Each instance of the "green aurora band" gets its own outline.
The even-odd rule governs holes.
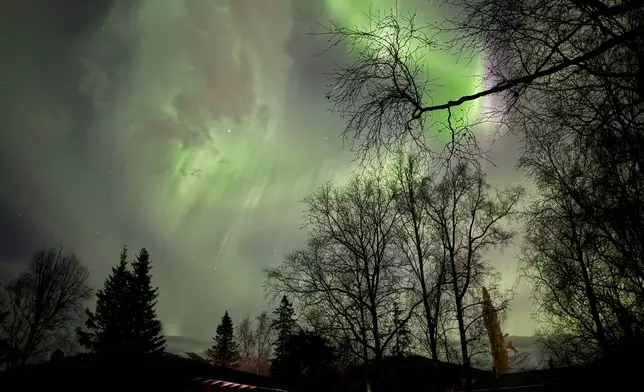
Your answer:
[[[277,144],[272,136],[277,130],[281,102],[277,98],[275,80],[280,78],[275,69],[271,70],[261,58],[261,47],[244,37],[244,32],[240,26],[240,14],[235,14],[234,1],[218,2],[219,7],[203,8],[203,3],[187,1],[188,9],[172,11],[177,15],[186,15],[201,29],[190,36],[194,53],[189,49],[179,54],[181,67],[175,71],[179,76],[176,85],[168,84],[164,91],[159,91],[160,112],[155,121],[156,133],[165,127],[177,138],[166,142],[157,154],[165,157],[172,170],[159,193],[159,208],[170,206],[167,222],[178,224],[196,219],[191,208],[199,203],[200,209],[215,204],[220,208],[239,209],[240,213],[256,208],[260,200],[267,206],[280,199],[280,195],[270,195],[270,188],[277,189],[282,187],[268,186],[273,173],[289,170],[289,166],[306,157],[306,149],[291,149],[286,153],[275,154],[276,149],[281,152],[285,149]],[[431,92],[432,101],[439,102],[474,92],[477,85],[472,76],[480,74],[482,68],[476,61],[460,65],[456,56],[428,49],[423,51],[423,67],[427,75],[441,75],[441,82]],[[367,22],[366,12],[390,12],[397,3],[393,0],[326,0],[326,5],[332,16],[348,27],[365,26]],[[225,35],[230,74],[224,78],[234,78],[238,74],[238,85],[222,84],[223,78],[210,77],[207,67],[210,61],[202,57],[219,55],[215,49]],[[303,175],[293,186],[304,192],[318,180]],[[418,17],[420,22],[435,22],[430,7],[420,7]],[[235,189],[250,188],[248,196],[242,199],[225,197],[237,193]],[[210,26],[227,25],[226,33],[218,32],[208,35]],[[435,113],[432,124],[446,120],[445,112]],[[478,104],[468,109],[469,118],[478,116]],[[399,1],[397,5],[399,12],[411,11],[410,7]],[[181,106],[186,100],[199,103],[197,107]],[[201,72],[195,72],[195,61],[202,67]],[[201,8],[191,8],[189,4],[201,4]],[[232,104],[226,105],[221,101],[233,100]],[[428,133],[437,132],[433,124]],[[205,42],[202,47],[193,44]],[[286,37],[273,37],[280,41]],[[212,110],[213,105],[221,110]],[[209,72],[223,72],[214,69]],[[221,87],[226,97],[222,97]]]
[[[170,234],[203,218],[203,211],[213,208],[237,211],[241,215],[256,208],[261,199],[264,208],[270,208],[272,203],[279,203],[282,198],[281,190],[290,188],[294,194],[304,194],[318,179],[310,173],[301,173],[301,179],[292,184],[277,184],[278,176],[288,172],[293,164],[307,158],[307,150],[297,148],[287,149],[279,145],[275,134],[280,132],[280,119],[283,103],[281,92],[287,82],[288,60],[280,64],[262,62],[266,50],[254,36],[249,38],[243,26],[253,21],[242,20],[245,11],[234,2],[218,2],[186,1],[185,9],[180,2],[168,2],[167,6],[150,1],[141,12],[141,17],[159,23],[161,15],[181,21],[187,18],[190,22],[184,34],[186,45],[174,53],[175,60],[168,63],[176,65],[160,78],[167,82],[154,94],[158,110],[151,112],[149,118],[131,127],[134,138],[161,140],[157,148],[147,152],[164,160],[159,175],[158,203],[152,210],[167,212],[163,218],[165,229]],[[271,38],[279,42],[286,40],[286,36],[278,37],[273,30]],[[140,64],[141,72],[147,72],[153,64]],[[142,162],[160,162],[152,156]],[[160,49],[143,45],[143,51]],[[156,58],[143,53],[140,58]]]
[[[190,255],[197,255],[211,267],[235,265],[228,275],[219,267],[220,280],[235,280],[226,295],[232,298],[248,298],[249,292],[255,297],[253,304],[261,302],[261,279],[256,262],[245,251],[246,232],[254,230],[257,219],[269,220],[281,237],[268,245],[280,254],[291,250],[301,211],[295,203],[325,181],[344,182],[351,173],[350,154],[322,149],[293,129],[293,102],[287,101],[295,61],[283,48],[293,32],[294,21],[292,0],[179,0],[173,1],[143,1],[141,9],[125,18],[115,11],[97,37],[92,51],[108,50],[101,42],[131,40],[136,43],[132,58],[122,67],[127,82],[116,95],[102,99],[104,73],[92,69],[100,68],[101,56],[89,54],[85,89],[92,92],[96,107],[103,113],[97,126],[103,144],[113,147],[116,162],[130,163],[126,175],[130,194],[138,195],[139,201],[127,201],[137,210],[138,220],[149,236],[171,242],[175,253],[190,262]],[[476,85],[472,75],[480,74],[481,66],[459,64],[455,56],[428,50],[424,55],[427,75],[441,75],[440,85],[431,92],[434,101],[441,101],[473,92]],[[366,24],[365,11],[390,11],[397,3],[393,0],[356,1],[325,0],[327,16],[349,27]],[[173,321],[190,318],[194,310],[179,307],[185,314],[177,314],[176,299],[159,301],[170,309],[174,301]],[[194,282],[195,286],[206,286],[207,267],[195,266],[192,273],[205,281]],[[418,14],[419,21],[432,22],[436,16],[429,10]],[[413,8],[398,1],[398,9],[402,11]],[[440,121],[446,117],[438,112],[433,120]],[[119,233],[110,241],[119,244]],[[288,211],[275,219],[276,211]],[[279,256],[269,255],[265,260],[275,260]],[[180,334],[184,326],[174,324]],[[320,101],[324,101],[324,91],[320,91]],[[299,164],[313,161],[316,166]],[[321,125],[312,124],[313,129],[321,129]]]
[[[423,43],[411,41],[410,45],[416,47],[405,48],[407,53],[411,53],[413,64],[420,67],[423,75],[431,80],[438,79],[424,97],[424,106],[446,102],[461,96],[474,94],[481,86],[483,71],[483,59],[466,53],[460,56],[433,48],[429,48]],[[381,15],[393,12],[401,16],[414,15],[414,21],[417,27],[440,23],[443,17],[441,13],[450,12],[450,10],[438,10],[425,1],[420,4],[402,0],[357,0],[353,1],[339,0],[325,0],[327,7],[335,18],[345,27],[367,31],[369,27],[370,15]],[[443,143],[449,140],[448,132],[441,132],[447,122],[447,110],[429,113],[430,120],[425,122],[426,126],[425,132],[429,139],[429,143]],[[464,124],[476,122],[481,114],[481,100],[477,100],[453,110],[452,117],[455,124]],[[446,40],[452,38],[444,35],[438,39]],[[436,42],[438,49],[446,42]],[[403,19],[401,27],[405,28]]]

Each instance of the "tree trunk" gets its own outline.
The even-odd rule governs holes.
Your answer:
[[[436,327],[433,322],[431,309],[428,298],[427,285],[425,280],[424,267],[425,259],[421,243],[420,229],[416,210],[415,197],[412,186],[409,187],[411,203],[411,213],[413,222],[415,243],[418,260],[419,275],[423,299],[423,305],[426,317],[426,322],[428,331],[431,355],[433,360],[438,360],[436,337]]]
[[[370,293],[371,310],[369,309],[372,320],[374,340],[374,359],[372,368],[371,387],[372,392],[383,392],[383,383],[382,358],[383,352],[381,340],[379,334],[379,323],[375,300],[373,293]]]
[[[471,385],[470,366],[470,362],[468,350],[467,340],[465,328],[462,311],[462,305],[460,299],[457,299],[456,303],[457,313],[457,317],[459,332],[461,350],[461,354],[463,358],[463,366],[465,373],[465,386],[467,391],[469,391]]]
[[[429,300],[427,297],[426,289],[426,285],[424,283],[420,286],[422,287],[423,301],[424,310],[425,312],[429,338],[431,357],[434,360],[438,360],[437,347],[436,331],[436,327],[432,321],[432,314],[430,308]]]
[[[607,342],[603,326],[598,309],[598,303],[591,280],[581,244],[580,239],[577,233],[577,227],[572,217],[571,217],[573,241],[574,241],[578,260],[580,264],[584,286],[586,296],[589,302],[590,312],[597,331],[597,337],[600,348],[603,354],[605,354],[607,349]]]
[[[365,367],[367,367],[369,363],[368,349],[367,345],[368,341],[367,342],[368,337],[367,336],[366,325],[365,312],[363,307],[361,307],[360,310],[361,319],[360,332],[362,336],[363,341],[362,342],[362,348],[363,362]]]
[[[452,281],[455,301],[456,311],[459,333],[463,368],[465,372],[465,387],[468,392],[471,388],[470,364],[464,320],[462,305],[462,299],[460,293],[457,276],[455,256],[451,253],[450,257]]]

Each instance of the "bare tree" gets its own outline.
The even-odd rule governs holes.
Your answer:
[[[338,363],[342,369],[357,363],[363,363],[368,362],[370,356],[364,345],[354,339],[350,326],[344,319],[342,315],[336,313],[334,308],[325,305],[324,301],[320,301],[313,299],[301,304],[298,314],[300,315],[300,324],[304,330],[311,331],[317,336],[322,336],[336,347],[339,357]],[[366,335],[366,319],[363,324],[364,317],[360,317],[361,335]],[[364,315],[364,311],[360,314]]]
[[[544,331],[544,347],[556,361],[566,364],[577,361],[586,362],[606,353],[609,347],[622,339],[630,339],[644,330],[644,314],[641,310],[644,303],[644,266],[641,261],[643,244],[640,234],[644,228],[644,213],[641,192],[644,187],[644,173],[640,170],[644,157],[641,151],[644,141],[641,136],[643,106],[630,100],[617,99],[621,94],[605,82],[601,88],[586,92],[586,98],[578,94],[579,100],[552,102],[541,117],[542,123],[526,122],[526,136],[532,141],[519,164],[537,185],[538,196],[527,212],[526,236],[523,259],[525,276],[534,284],[541,316],[546,318],[550,328]],[[572,80],[573,85],[587,82]]]
[[[235,341],[238,343],[239,359],[237,366],[243,370],[248,371],[254,369],[256,361],[255,355],[256,337],[254,332],[252,323],[249,317],[244,317],[235,330]]]
[[[607,341],[605,324],[600,313],[600,306],[597,289],[601,284],[608,283],[602,271],[605,267],[594,250],[596,236],[593,228],[579,219],[580,212],[566,199],[541,200],[532,208],[531,217],[526,225],[526,235],[524,241],[524,253],[522,260],[525,275],[534,286],[533,294],[539,305],[540,318],[547,319],[549,326],[547,336],[558,334],[585,336],[583,347],[593,347],[599,352],[606,349]],[[561,343],[557,347],[559,357],[562,351],[566,349],[579,350],[580,341],[570,339],[571,346],[565,348]],[[588,359],[596,357],[592,354]]]
[[[447,287],[446,283],[447,267],[445,250],[440,241],[439,232],[428,215],[424,204],[423,179],[427,174],[429,163],[422,160],[420,154],[401,154],[397,156],[393,171],[393,191],[400,218],[396,227],[397,233],[396,241],[400,249],[401,258],[405,261],[415,282],[415,286],[422,303],[424,315],[424,323],[423,327],[431,358],[435,360],[439,360],[440,342],[441,337],[439,333],[441,322],[440,318],[444,316],[445,310],[441,307]]]
[[[578,366],[581,364],[588,364],[597,358],[598,352],[595,342],[587,340],[587,336],[578,335],[577,333],[568,333],[557,328],[553,330],[548,329],[539,332],[540,336],[538,342],[538,346],[543,355],[548,367],[558,368],[563,367]]]
[[[86,283],[88,275],[87,269],[82,266],[74,254],[65,254],[62,249],[46,249],[35,253],[27,270],[5,288],[6,304],[9,315],[5,323],[0,324],[0,334],[8,340],[7,365],[11,368],[23,366],[35,359],[40,358],[48,353],[56,342],[56,338],[80,318],[86,300],[92,295]]]
[[[394,238],[397,216],[393,197],[381,177],[375,174],[355,177],[344,188],[335,188],[328,183],[306,199],[308,207],[305,216],[310,238],[306,247],[289,254],[281,266],[267,270],[267,287],[272,294],[286,293],[303,307],[324,305],[342,322],[337,325],[347,329],[348,335],[362,346],[364,360],[372,356],[376,376],[379,377],[382,355],[395,336],[396,328],[390,328],[385,321],[393,310],[392,301],[409,289],[403,285],[401,265],[397,257]],[[371,388],[380,389],[380,381],[374,378]],[[405,323],[411,316],[412,306],[404,319]]]
[[[508,91],[506,123],[512,131],[522,134],[524,146],[520,167],[538,186],[539,199],[529,215],[537,220],[558,222],[533,236],[533,249],[546,248],[550,257],[533,260],[533,272],[555,274],[562,278],[566,274],[560,269],[572,269],[571,281],[581,290],[574,295],[566,292],[571,285],[551,286],[552,296],[561,301],[571,300],[564,306],[578,313],[561,318],[561,310],[549,314],[568,324],[564,336],[575,336],[570,345],[576,350],[581,340],[601,353],[617,339],[631,339],[644,332],[644,247],[642,234],[644,230],[644,165],[644,101],[644,3],[624,0],[608,2],[600,1],[557,0],[516,2],[498,1],[455,0],[450,2],[467,10],[453,23],[461,39],[482,37],[481,43],[490,55],[491,75],[501,81],[526,80],[530,83],[514,84]],[[546,237],[561,239],[556,245],[547,243]],[[556,305],[543,296],[544,306]],[[545,227],[531,222],[528,227]]]
[[[488,282],[495,276],[483,257],[487,250],[509,244],[513,237],[513,232],[505,228],[506,221],[514,215],[517,204],[525,191],[518,186],[492,192],[480,167],[460,162],[455,167],[448,165],[446,173],[437,181],[428,177],[425,183],[424,198],[427,214],[438,231],[440,240],[447,254],[447,268],[448,282],[455,308],[455,312],[461,349],[461,358],[466,368],[470,367],[472,352],[472,346],[485,341],[485,329],[481,310],[482,300],[479,293],[484,284],[492,291]],[[507,301],[494,305],[495,309],[503,309]],[[504,298],[497,293],[493,298]],[[481,353],[488,350],[480,349]]]
[[[644,96],[644,75],[641,64],[644,59],[643,34],[644,7],[640,2],[628,0],[605,3],[600,0],[585,1],[573,0],[530,0],[517,2],[512,0],[444,0],[439,4],[457,10],[458,14],[432,25],[418,25],[414,15],[396,11],[369,14],[369,23],[364,27],[347,27],[331,24],[323,34],[330,36],[331,45],[347,46],[355,60],[338,68],[331,76],[331,89],[327,96],[334,104],[334,109],[348,120],[343,136],[353,143],[361,156],[388,149],[400,143],[414,142],[424,147],[425,130],[424,119],[432,112],[461,108],[466,104],[491,95],[500,95],[504,103],[497,110],[514,115],[525,115],[522,109],[535,103],[534,95],[544,90],[566,91],[566,87],[561,82],[574,75],[586,76],[589,87],[596,76],[621,81],[624,88],[638,95],[640,102]],[[438,102],[432,96],[433,81],[439,80],[441,75],[428,75],[422,65],[432,51],[455,53],[475,61],[485,56],[485,82],[478,92]],[[458,142],[473,142],[467,127],[456,138]],[[465,149],[469,154],[477,150]],[[440,128],[442,124],[431,124]]]
[[[255,365],[255,371],[259,374],[268,374],[268,366],[271,353],[273,332],[271,319],[266,311],[264,311],[256,318],[255,341],[254,353],[256,362]]]

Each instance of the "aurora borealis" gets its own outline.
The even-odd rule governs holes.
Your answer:
[[[1,44],[4,58],[0,66],[0,123],[3,176],[0,191],[0,219],[4,220],[0,241],[0,277],[9,276],[35,248],[47,243],[73,249],[91,269],[91,283],[98,288],[126,243],[132,250],[145,246],[151,253],[155,283],[160,286],[159,313],[168,334],[208,339],[225,308],[236,317],[253,316],[267,307],[262,290],[261,267],[278,264],[282,255],[303,243],[304,233],[299,231],[302,198],[325,181],[342,181],[350,174],[352,153],[345,150],[338,136],[344,124],[330,112],[325,97],[325,72],[346,57],[341,47],[316,58],[328,45],[324,38],[305,34],[331,19],[347,25],[361,25],[369,8],[387,10],[396,4],[395,0],[350,1],[250,0],[67,0],[41,7],[39,0],[12,0],[0,6]],[[475,91],[479,64],[459,65],[454,57],[436,52],[425,53],[428,69],[442,75],[432,98],[441,100]],[[398,2],[399,9],[424,8],[425,0]],[[437,16],[429,6],[417,16],[429,22]]]

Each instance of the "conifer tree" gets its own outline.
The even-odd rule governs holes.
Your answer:
[[[282,363],[288,355],[288,346],[296,330],[295,312],[292,305],[286,296],[283,296],[281,300],[280,305],[274,312],[276,317],[274,321],[273,328],[277,332],[277,337],[274,346],[275,357],[271,363],[271,374],[275,374],[279,372],[279,369]]]
[[[319,391],[334,390],[332,386],[338,358],[335,348],[324,338],[320,335],[311,331],[299,330],[291,335],[285,349],[284,353],[276,367],[271,368],[273,376],[286,386],[290,386],[295,390],[309,390]]]
[[[86,326],[87,332],[77,328],[79,343],[92,352],[103,354],[144,354],[164,351],[165,347],[165,342],[162,332],[162,324],[158,319],[154,309],[159,289],[152,287],[150,274],[151,266],[149,255],[145,248],[141,250],[136,260],[132,265],[132,270],[128,269],[127,254],[127,246],[121,251],[121,258],[119,264],[112,268],[112,273],[107,278],[103,288],[96,293],[97,299],[95,313],[86,310],[87,317]]]
[[[127,247],[123,247],[119,264],[112,268],[112,272],[105,281],[104,288],[96,293],[97,301],[94,314],[86,308],[87,320],[85,324],[89,332],[84,331],[78,328],[77,332],[81,345],[93,352],[105,354],[129,351],[132,342],[130,309],[129,304],[129,289],[132,275],[128,268],[127,257]]]
[[[230,368],[234,368],[239,360],[239,356],[237,344],[234,340],[234,328],[232,320],[227,311],[226,311],[216,331],[216,336],[212,339],[216,342],[211,349],[207,350],[206,355],[210,362],[215,365]]]
[[[151,264],[149,254],[144,247],[137,256],[137,260],[133,264],[132,279],[129,291],[130,299],[129,304],[131,308],[132,319],[133,345],[133,351],[139,353],[150,353],[163,352],[165,349],[165,341],[162,324],[158,318],[155,310],[158,294],[158,288],[152,286],[151,281]]]

